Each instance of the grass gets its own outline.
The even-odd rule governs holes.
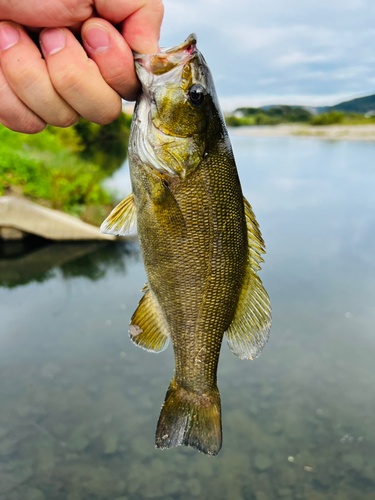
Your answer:
[[[128,122],[121,117],[119,123],[111,126],[111,132],[106,131],[105,127],[99,127],[82,120],[76,126],[65,129],[59,129],[48,126],[44,131],[36,135],[15,133],[0,125],[0,195],[13,194],[26,197],[31,200],[44,205],[79,217],[88,222],[99,225],[111,209],[111,195],[100,185],[104,178],[111,174],[116,167],[120,166],[125,156],[129,129]],[[115,161],[111,156],[107,142],[103,145],[99,140],[104,136],[115,138],[122,149],[117,148]]]

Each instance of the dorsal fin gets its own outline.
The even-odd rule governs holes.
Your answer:
[[[131,194],[116,206],[102,224],[99,230],[104,234],[108,234],[120,236],[125,236],[135,230],[136,222],[136,209],[133,196],[133,192]]]
[[[254,270],[256,272],[261,269],[259,263],[264,262],[263,258],[260,256],[265,253],[265,245],[257,222],[251,206],[247,200],[243,198],[245,210],[245,214],[247,227],[248,237],[249,257],[249,261],[251,266]]]
[[[129,334],[132,341],[137,345],[148,351],[160,352],[166,349],[169,342],[169,333],[166,327],[158,305],[149,289],[147,287],[146,292],[139,303],[138,307],[132,317],[129,328]]]
[[[260,231],[250,204],[244,199],[245,211],[248,233],[248,240],[249,250],[248,263],[244,282],[234,317],[230,326],[226,333],[228,344],[234,354],[242,358],[252,359],[258,356],[268,340],[271,324],[271,309],[269,297],[256,273],[260,268],[259,263],[263,261],[261,255],[265,253],[265,246]]]

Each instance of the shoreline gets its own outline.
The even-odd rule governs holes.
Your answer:
[[[231,133],[236,136],[261,137],[296,137],[317,139],[330,140],[361,141],[375,141],[375,124],[363,125],[339,125],[317,126],[306,125],[298,123],[299,124],[285,124],[269,126],[253,126],[229,127]]]

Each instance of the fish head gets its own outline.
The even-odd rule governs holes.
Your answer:
[[[135,113],[134,135],[136,140],[130,141],[130,147],[145,163],[151,163],[153,168],[172,177],[183,179],[198,167],[204,157],[207,146],[207,131],[214,115],[218,113],[218,103],[211,73],[203,56],[196,47],[196,37],[193,33],[179,46],[162,50],[159,54],[147,55],[134,54],[136,71],[142,85],[142,93],[138,101]]]

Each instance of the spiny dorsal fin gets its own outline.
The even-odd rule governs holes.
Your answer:
[[[158,305],[152,295],[149,289],[147,289],[139,304],[139,305],[132,317],[129,328],[129,334],[132,341],[137,345],[148,351],[159,352],[163,351],[167,346],[169,342],[169,333],[166,327]]]
[[[261,255],[265,253],[265,246],[260,231],[250,204],[244,198],[245,211],[248,233],[249,256],[245,279],[233,321],[226,333],[228,344],[234,354],[242,358],[252,359],[258,356],[268,340],[271,324],[271,309],[269,297],[256,273],[260,269],[259,262],[263,262]]]
[[[101,225],[100,230],[103,234],[108,234],[122,236],[128,235],[130,233],[135,230],[136,218],[136,209],[133,197],[133,192],[130,195],[117,205]]]

